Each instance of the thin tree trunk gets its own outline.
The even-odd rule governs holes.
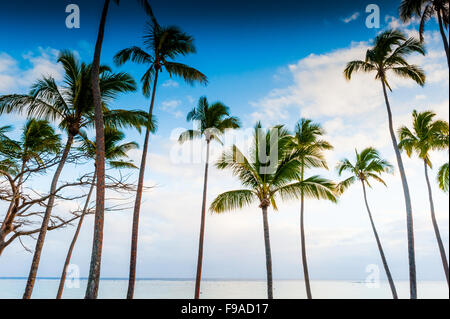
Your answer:
[[[268,207],[266,206],[262,206],[263,220],[264,233],[265,249],[266,259],[267,281],[267,287],[268,299],[273,299],[273,287],[272,266],[272,262],[270,242],[269,226],[268,219]]]
[[[394,299],[398,299],[398,297],[394,282],[386,259],[378,233],[375,226],[369,206],[367,198],[366,190],[364,181],[361,181],[362,183],[363,190],[365,203],[371,224],[376,240],[377,244],[381,257],[382,261],[386,274],[390,287],[392,294]]]
[[[438,19],[440,31],[444,46],[447,57],[448,68],[449,67],[450,67],[449,47],[448,41],[444,30],[441,12],[440,8],[439,10],[437,10]]]
[[[395,153],[398,165],[402,183],[406,208],[407,224],[408,255],[409,261],[410,294],[410,299],[417,299],[417,290],[416,267],[415,258],[414,237],[413,216],[410,193],[403,162],[399,149],[394,129],[393,122],[392,113],[383,76],[381,80],[387,109],[389,122],[389,129]]]
[[[203,198],[202,205],[201,222],[199,242],[198,258],[197,265],[197,269],[195,291],[195,299],[200,299],[200,292],[202,273],[203,254],[204,242],[205,230],[206,208],[207,191],[208,177],[209,159],[210,147],[210,141],[208,138],[207,143],[207,154],[205,168],[204,183]]]
[[[110,0],[105,0],[104,7],[102,13],[92,68],[92,87],[95,112],[96,146],[97,183],[96,192],[96,210],[95,214],[93,242],[91,258],[89,275],[85,299],[96,299],[98,295],[99,284],[100,280],[101,262],[103,238],[104,215],[105,199],[105,151],[104,126],[99,79],[99,72],[101,53],[106,21]]]
[[[66,257],[65,262],[61,276],[57,295],[56,299],[61,299],[64,288],[67,271],[67,267],[69,266],[72,254],[77,240],[86,214],[89,206],[90,200],[95,186],[96,176],[94,172],[94,175],[91,186],[86,199],[85,205],[82,212],[77,228],[70,246]]]
[[[300,222],[301,244],[302,256],[302,260],[305,284],[307,296],[308,299],[312,299],[312,294],[310,284],[309,272],[308,268],[306,250],[306,240],[304,222],[304,195],[302,190],[301,195],[301,199]],[[301,176],[301,180],[303,181],[304,175],[304,165],[302,160]]]
[[[146,129],[145,139],[143,149],[136,195],[133,217],[130,260],[129,281],[127,295],[127,299],[133,299],[134,295],[135,282],[136,276],[136,266],[138,242],[139,220],[143,189],[147,156],[148,148],[149,144],[150,130],[150,126],[152,122],[154,104],[159,73],[159,69],[157,69],[154,80],[153,89],[150,107],[149,112],[149,122]]]
[[[430,204],[431,216],[432,222],[439,249],[444,270],[446,278],[448,284],[449,286],[449,266],[448,266],[446,254],[444,246],[441,237],[440,233],[435,214],[434,203],[433,201],[431,185],[429,180],[428,171],[428,166],[426,161],[424,160],[425,175],[427,184]]]
[[[59,164],[56,170],[51,184],[50,193],[45,213],[43,219],[42,224],[39,235],[36,245],[32,263],[25,290],[23,297],[23,299],[30,299],[31,297],[39,265],[41,255],[50,219],[55,200],[56,194],[55,194],[57,185],[59,178],[68,156],[74,139],[73,135],[69,133],[67,142],[64,150]]]

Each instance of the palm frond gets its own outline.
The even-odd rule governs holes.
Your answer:
[[[212,202],[210,207],[210,211],[216,213],[222,213],[228,211],[237,210],[250,205],[258,199],[258,198],[254,192],[250,190],[234,190],[218,195],[216,199]]]

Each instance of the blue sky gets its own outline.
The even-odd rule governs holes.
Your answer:
[[[342,79],[343,68],[349,59],[362,58],[372,38],[386,27],[399,27],[410,35],[416,35],[417,23],[402,25],[397,19],[398,1],[376,1],[381,10],[381,29],[370,29],[365,26],[367,1],[319,1],[307,4],[296,1],[279,0],[242,3],[237,1],[153,1],[154,11],[161,24],[175,24],[194,36],[198,53],[179,60],[197,68],[209,77],[208,87],[184,85],[180,79],[161,78],[155,111],[160,124],[158,134],[152,138],[150,159],[146,176],[147,185],[159,185],[144,198],[138,277],[192,277],[195,268],[198,222],[201,205],[202,161],[181,164],[173,159],[180,149],[172,139],[175,129],[189,128],[184,116],[203,94],[211,101],[219,100],[230,106],[233,115],[239,116],[244,124],[242,134],[259,119],[264,125],[285,124],[290,128],[304,115],[323,124],[336,151],[327,155],[332,168],[341,157],[351,157],[355,147],[377,146],[390,161],[395,161],[387,132],[385,111],[379,86],[371,77],[360,76],[349,84]],[[17,1],[2,4],[0,38],[8,39],[0,50],[0,94],[24,92],[40,73],[62,76],[55,59],[59,49],[75,50],[82,60],[89,62],[92,58],[102,1]],[[307,205],[308,221],[307,229],[312,279],[365,279],[366,265],[381,264],[362,204],[360,191],[356,186],[337,205],[312,201]],[[262,228],[258,208],[254,206],[241,212],[208,217],[205,264],[205,276],[212,278],[264,278]],[[448,120],[448,71],[436,23],[430,21],[426,37],[429,54],[425,57],[413,56],[410,60],[423,66],[430,80],[424,89],[403,80],[393,80],[394,93],[390,96],[397,126],[409,124],[412,109],[433,109],[440,117]],[[392,259],[394,278],[407,279],[406,239],[404,213],[399,177],[388,177],[390,189],[376,186],[371,195],[380,232],[384,237],[388,258]],[[429,218],[420,161],[406,159],[416,212],[419,280],[444,280]],[[298,203],[282,203],[279,213],[271,215],[274,259],[274,277],[279,278],[301,278],[298,233]],[[111,5],[101,62],[111,64],[114,53],[128,46],[141,44],[146,17],[134,1],[122,1],[121,6]],[[131,212],[125,211],[106,220],[103,276],[123,278],[127,275]],[[43,276],[57,276],[73,230],[69,228],[49,235],[39,273]],[[26,274],[32,257],[17,244],[0,259],[0,276],[20,276]],[[92,221],[87,222],[73,261],[80,266],[82,275],[86,275],[92,235]],[[240,186],[228,173],[212,169],[208,202],[220,192]],[[434,187],[439,221],[445,242],[448,247],[448,197]],[[147,109],[149,101],[138,92],[118,98],[111,107]],[[70,3],[78,3],[81,11],[81,29],[71,31],[65,27],[65,6]],[[115,70],[128,71],[138,80],[145,69],[141,66],[127,64]],[[0,121],[22,126],[20,116],[1,116]],[[185,146],[187,154],[202,154],[201,142],[192,147]],[[447,154],[434,154],[437,167],[447,159]],[[142,137],[129,131],[127,137],[141,142]],[[68,167],[63,178],[70,179],[75,172]],[[336,180],[335,171],[320,173]],[[77,203],[59,205],[59,210],[68,209]],[[131,157],[138,163],[141,154],[137,150]],[[215,156],[222,148],[214,146]]]

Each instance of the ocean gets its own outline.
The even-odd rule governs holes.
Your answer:
[[[341,281],[311,281],[313,297],[319,299],[375,299],[392,298],[388,283],[384,282],[377,284],[367,284],[363,282]],[[262,280],[204,280],[202,284],[202,293],[201,298],[208,299],[266,299],[266,283]],[[135,299],[192,299],[194,291],[194,280],[149,280],[136,280]],[[306,295],[303,280],[280,280],[274,282],[274,297],[281,299],[305,299]],[[100,285],[99,298],[110,299],[125,299],[128,281],[121,279],[103,279]],[[449,299],[449,293],[447,282],[418,282],[418,297],[426,299]],[[7,279],[0,279],[0,299],[12,299],[21,298],[26,284],[26,279]],[[59,283],[58,279],[37,279],[32,297],[38,299],[55,299]],[[72,299],[80,299],[84,297],[87,281],[83,279],[66,282],[63,298]],[[396,286],[400,298],[409,298],[409,283],[405,281],[397,281]]]

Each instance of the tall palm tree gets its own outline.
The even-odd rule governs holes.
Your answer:
[[[134,142],[130,142],[119,144],[125,137],[124,133],[114,128],[109,127],[105,127],[105,157],[108,161],[108,165],[112,168],[117,169],[138,169],[128,158],[127,152],[138,148],[138,144]],[[95,186],[96,175],[96,171],[94,171],[89,191],[87,195],[85,204],[70,246],[66,257],[65,262],[61,276],[57,295],[57,299],[61,299],[65,283],[67,268],[70,263],[71,257],[85,217],[88,211],[91,197]],[[79,148],[87,158],[95,161],[96,155],[96,142],[91,140],[84,134],[80,134],[80,137],[82,144]]]
[[[165,70],[171,76],[178,76],[188,83],[192,84],[195,82],[206,84],[207,80],[206,76],[197,70],[187,65],[181,63],[173,62],[175,58],[197,52],[196,51],[193,38],[189,35],[183,32],[177,26],[161,27],[154,18],[147,26],[146,32],[144,36],[144,43],[149,53],[138,47],[133,47],[122,50],[115,55],[114,59],[117,65],[121,65],[130,60],[136,63],[149,65],[149,67],[141,79],[143,86],[143,94],[147,97],[151,96],[151,100],[148,115],[150,122],[152,118],[159,75]],[[145,135],[135,204],[133,217],[132,238],[130,261],[129,283],[127,295],[127,299],[132,299],[134,295],[134,291],[136,272],[136,266],[139,222],[142,195],[149,140],[149,130],[147,130]]]
[[[327,197],[334,197],[333,193],[329,191],[331,187],[323,187],[325,180],[314,176],[300,182],[300,163],[298,159],[302,154],[303,150],[292,152],[292,137],[281,125],[264,132],[259,122],[255,127],[254,138],[250,153],[250,160],[234,145],[231,150],[223,153],[216,165],[218,169],[231,169],[234,175],[238,177],[245,189],[230,191],[219,195],[212,203],[210,208],[211,212],[220,213],[232,210],[240,209],[257,201],[262,211],[266,260],[268,298],[273,300],[272,263],[268,217],[268,209],[271,205],[274,210],[278,210],[277,203],[277,196],[283,199],[299,199],[302,192],[309,196],[318,198]]]
[[[216,140],[221,144],[220,136],[224,133],[226,129],[236,129],[240,127],[239,119],[230,116],[229,108],[220,102],[216,102],[210,105],[206,97],[201,97],[198,103],[198,106],[188,113],[187,117],[187,121],[199,121],[199,126],[198,130],[189,130],[182,133],[179,138],[179,142],[182,143],[198,138],[205,138],[207,145],[207,149],[205,169],[202,207],[199,246],[195,292],[195,299],[200,299],[200,290],[202,270],[203,252],[206,214],[206,204],[209,162],[210,144],[211,140]]]
[[[448,66],[450,67],[449,46],[445,30],[449,28],[449,0],[403,0],[400,7],[400,17],[405,22],[410,21],[415,15],[421,19],[419,30],[421,43],[424,41],[424,37],[425,25],[432,17],[437,16],[439,25],[440,33],[443,41],[444,47],[447,57]]]
[[[6,214],[0,228],[0,255],[6,246],[5,241],[7,236],[15,230],[14,223],[16,217],[19,209],[24,180],[24,173],[31,163],[35,163],[42,166],[46,156],[50,155],[54,156],[60,152],[61,148],[61,139],[60,135],[55,133],[55,131],[48,121],[43,120],[29,119],[26,123],[22,131],[21,137],[19,141],[14,141],[9,139],[5,136],[0,138],[4,140],[4,147],[0,147],[0,175],[4,175],[3,171],[12,175],[15,179],[10,183],[13,197],[10,203]],[[0,128],[0,133],[10,128]]]
[[[322,168],[329,169],[322,151],[334,149],[327,141],[320,139],[325,133],[320,124],[314,123],[311,120],[303,118],[297,123],[292,141],[294,150],[301,150],[302,157],[299,158],[300,164],[300,182],[305,181],[305,170],[311,168]],[[306,240],[304,222],[304,208],[305,195],[303,191],[301,191],[300,202],[301,206],[300,213],[300,223],[301,245],[302,259],[305,285],[308,299],[312,299],[306,251]],[[322,187],[326,188],[333,184],[331,183],[333,182],[323,179]],[[328,193],[332,193],[334,189],[330,188]],[[330,199],[335,200],[334,195]],[[327,196],[323,199],[329,199]]]
[[[425,54],[425,48],[420,42],[413,38],[407,39],[405,35],[401,32],[396,30],[387,30],[376,37],[373,48],[369,49],[366,54],[365,60],[358,60],[349,62],[344,72],[345,77],[350,80],[354,72],[362,71],[368,73],[376,73],[375,79],[380,81],[382,86],[388,115],[389,129],[400,173],[403,189],[406,208],[407,222],[408,246],[410,289],[410,296],[413,300],[417,298],[417,287],[415,257],[414,242],[413,217],[410,193],[403,162],[399,149],[393,123],[392,113],[387,91],[387,87],[392,91],[388,82],[388,71],[401,77],[413,80],[422,87],[425,83],[425,75],[422,69],[415,65],[411,65],[406,61],[406,57],[412,53],[416,53]]]
[[[369,180],[372,179],[387,186],[385,182],[382,178],[383,173],[393,173],[393,166],[387,161],[381,158],[379,152],[375,149],[370,147],[365,149],[360,153],[356,152],[356,159],[354,163],[347,159],[342,160],[338,165],[337,168],[340,177],[344,171],[352,174],[352,176],[342,182],[338,186],[340,194],[342,193],[349,187],[356,182],[360,181],[361,183],[366,207],[382,261],[390,287],[394,299],[398,299],[396,288],[389,268],[375,224],[372,215],[368,202],[366,188],[366,184],[371,188]]]
[[[97,177],[96,206],[94,236],[89,275],[85,299],[97,299],[98,291],[100,277],[101,260],[103,237],[105,186],[105,153],[104,130],[104,121],[102,109],[102,99],[100,81],[101,68],[100,65],[101,55],[107,16],[111,0],[105,0],[101,16],[92,66],[92,71],[91,83],[92,87],[95,118],[95,125],[97,145]],[[137,0],[143,7],[145,11],[150,17],[154,19],[153,11],[147,0]],[[114,0],[116,4],[120,5],[120,0]]]
[[[413,120],[413,130],[411,131],[408,127],[404,126],[399,129],[399,133],[400,141],[399,146],[401,150],[405,150],[409,158],[415,152],[423,162],[425,175],[428,191],[430,205],[431,217],[439,249],[446,278],[449,285],[449,268],[444,246],[441,237],[435,214],[434,204],[430,180],[428,174],[428,168],[432,169],[432,163],[430,157],[430,151],[435,150],[441,150],[448,147],[448,140],[440,136],[448,136],[449,126],[447,122],[439,120],[434,120],[436,114],[430,111],[418,113],[415,109],[412,114]]]
[[[71,52],[65,51],[60,54],[58,61],[65,69],[64,85],[60,88],[52,77],[46,77],[37,81],[32,87],[30,94],[26,95],[6,95],[0,97],[0,113],[24,113],[29,117],[34,117],[58,122],[61,129],[67,132],[68,138],[58,166],[53,177],[49,193],[50,195],[37,242],[32,264],[24,296],[27,299],[31,297],[42,250],[48,226],[55,200],[55,191],[60,175],[68,157],[75,137],[79,134],[81,129],[85,127],[93,127],[95,118],[94,111],[93,96],[90,84],[91,82],[92,66],[79,62]],[[100,84],[103,107],[104,120],[108,125],[120,127],[139,127],[146,123],[144,112],[119,110],[109,110],[105,105],[112,100],[120,93],[128,92],[136,90],[136,84],[130,75],[126,73],[112,73],[110,68],[106,66],[101,66]]]

